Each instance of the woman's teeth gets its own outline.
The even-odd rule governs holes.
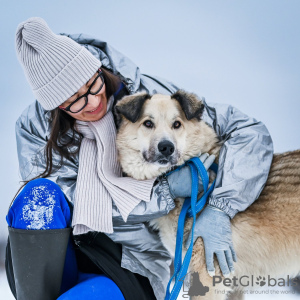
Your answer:
[[[92,114],[95,113],[93,114],[98,114],[102,109],[103,105],[101,101],[98,106],[94,109],[90,111],[87,112]]]

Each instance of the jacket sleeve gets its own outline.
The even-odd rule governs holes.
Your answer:
[[[203,116],[204,121],[214,128],[223,143],[220,153],[219,160],[219,167],[215,187],[209,199],[209,204],[219,208],[233,218],[238,212],[243,211],[255,201],[259,196],[266,182],[270,168],[273,156],[273,144],[269,133],[265,125],[261,122],[244,114],[233,106],[222,104],[217,104],[209,105],[202,99],[205,106],[205,110]]]

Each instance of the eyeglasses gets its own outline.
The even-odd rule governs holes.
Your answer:
[[[88,103],[88,96],[89,94],[94,95],[98,94],[100,92],[104,85],[104,79],[102,71],[99,68],[97,77],[94,80],[88,89],[86,93],[79,97],[75,100],[69,105],[67,107],[59,106],[60,109],[73,113],[77,113],[84,109],[85,107]]]

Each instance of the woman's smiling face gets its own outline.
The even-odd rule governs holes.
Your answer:
[[[69,115],[78,120],[85,121],[96,121],[101,119],[105,114],[107,110],[107,105],[106,88],[104,83],[102,87],[96,95],[88,94],[88,102],[86,106],[80,111],[76,113],[73,113],[69,111],[64,111]],[[77,99],[87,92],[90,87],[96,78],[100,74],[97,72],[92,76],[88,82],[84,85],[72,96],[58,107],[62,109],[65,108],[71,104]],[[98,77],[97,81],[96,81],[93,86],[102,84],[103,77]],[[84,98],[82,100],[85,104]]]

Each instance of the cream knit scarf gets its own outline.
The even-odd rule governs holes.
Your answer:
[[[108,111],[100,120],[93,122],[76,121],[76,129],[84,135],[81,145],[79,155],[79,166],[76,186],[74,206],[72,225],[74,228],[73,234],[82,234],[91,231],[97,231],[107,233],[113,233],[112,210],[112,201],[116,205],[125,223],[129,214],[141,201],[149,201],[154,180],[137,180],[127,177],[122,177],[121,168],[117,158],[116,139],[116,129],[112,112]]]

